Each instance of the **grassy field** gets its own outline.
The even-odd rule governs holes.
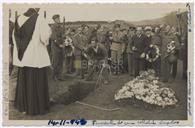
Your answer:
[[[58,104],[52,105],[49,113],[44,115],[32,116],[24,115],[16,110],[13,106],[13,102],[10,102],[9,111],[9,116],[10,120],[38,120],[61,119],[75,119],[84,118],[88,120],[138,120],[142,119],[149,120],[187,120],[187,82],[181,79],[181,74],[182,65],[180,61],[178,64],[178,74],[176,80],[172,83],[167,83],[166,86],[171,88],[175,91],[177,96],[178,96],[179,102],[176,107],[167,109],[157,110],[147,110],[138,106],[122,105],[118,106],[114,101],[114,95],[117,91],[119,89],[127,82],[133,78],[125,74],[117,76],[111,76],[111,82],[107,85],[103,86],[91,93],[84,99],[81,101],[90,104],[95,105],[106,108],[115,108],[119,107],[120,109],[116,111],[104,111],[74,103],[68,105]],[[50,97],[54,97],[61,94],[67,90],[68,85],[72,83],[75,79],[71,78],[67,78],[67,80],[63,82],[54,82],[50,77],[49,81],[50,93]],[[15,84],[15,80],[11,78],[11,84]]]

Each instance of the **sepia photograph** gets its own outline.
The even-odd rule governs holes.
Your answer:
[[[103,121],[121,120],[132,121],[141,120],[128,125],[141,124],[148,124],[143,120],[148,120],[151,124],[156,120],[171,120],[172,125],[181,125],[181,121],[188,122],[185,124],[192,124],[192,110],[193,106],[191,98],[193,82],[192,78],[193,72],[193,4],[189,3],[141,3],[89,4],[69,4],[65,3],[59,4],[55,3],[47,4],[16,4],[12,3],[3,5],[3,79],[3,111],[6,121],[13,125],[12,121],[36,121],[46,120],[45,125],[77,124],[78,125],[111,125],[104,122],[98,124],[98,120]],[[120,122],[115,124],[120,126]]]

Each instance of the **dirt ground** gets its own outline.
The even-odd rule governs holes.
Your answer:
[[[114,101],[114,95],[117,91],[119,89],[127,82],[133,78],[125,74],[117,76],[111,76],[111,82],[107,85],[105,85],[91,93],[84,99],[81,101],[89,104],[94,105],[106,108],[120,108],[119,110],[113,111],[104,111],[100,110],[90,107],[74,103],[68,105],[58,104],[52,105],[49,113],[44,115],[32,116],[24,115],[16,110],[13,106],[13,102],[10,101],[9,112],[9,116],[10,120],[47,120],[52,119],[56,120],[63,119],[67,120],[74,119],[78,119],[83,118],[89,120],[138,120],[142,119],[149,120],[187,120],[187,85],[186,81],[182,80],[181,73],[182,65],[179,61],[178,68],[178,74],[176,80],[172,83],[167,83],[166,86],[171,88],[175,91],[178,98],[179,102],[176,107],[159,110],[147,110],[138,106],[126,105],[117,105]],[[62,93],[67,90],[68,85],[69,85],[75,80],[72,78],[67,78],[67,80],[62,82],[55,82],[49,77],[50,97],[53,97]],[[9,84],[14,84],[17,80],[11,79]]]

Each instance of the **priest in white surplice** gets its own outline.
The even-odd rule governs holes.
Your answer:
[[[51,32],[50,28],[44,17],[43,13],[40,9],[36,8],[29,8],[24,14],[17,17],[15,23],[14,29],[12,37],[14,46],[13,53],[13,65],[19,67],[17,81],[16,93],[15,102],[15,107],[21,112],[31,115],[44,114],[49,111],[49,98],[47,72],[48,68],[51,64],[50,63],[50,59],[48,54],[47,47],[49,39]]]

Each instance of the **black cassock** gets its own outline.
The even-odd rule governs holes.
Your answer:
[[[19,67],[18,70],[17,84],[16,91],[15,103],[14,104],[17,109],[21,112],[25,112],[30,115],[34,115],[43,114],[47,113],[49,110],[49,97],[48,84],[47,71],[47,67],[40,68],[28,67]],[[28,20],[21,26],[18,25],[18,18],[16,18],[14,35],[18,52],[18,60],[22,60],[24,53],[25,55],[25,50],[26,50],[29,43],[32,38],[33,34],[36,24],[38,16],[37,12],[34,15],[30,16]]]

